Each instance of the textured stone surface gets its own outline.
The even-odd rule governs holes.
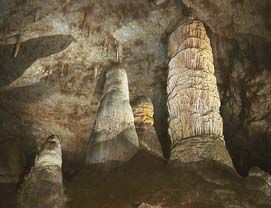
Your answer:
[[[64,194],[62,178],[62,154],[61,150],[60,139],[58,136],[53,135],[48,137],[46,141],[43,145],[41,149],[36,158],[35,165],[29,174],[25,179],[24,183],[23,183],[18,195],[18,207],[21,208],[34,208],[32,207],[41,208],[63,208],[65,199]]]
[[[100,106],[97,113],[92,135],[89,142],[86,155],[86,164],[94,164],[114,162],[123,162],[129,160],[137,151],[139,145],[134,123],[134,118],[131,106],[129,100],[129,91],[126,70],[119,66],[115,66],[106,72],[104,91]]]
[[[160,143],[155,131],[153,124],[154,124],[153,117],[154,111],[152,102],[150,98],[143,96],[139,96],[133,101],[132,106],[133,111],[135,120],[135,125],[137,133],[139,140],[139,144],[141,148],[146,150],[150,152],[161,156],[163,155]]]
[[[223,150],[223,122],[219,112],[220,104],[220,100],[216,80],[214,73],[213,57],[209,39],[206,33],[203,23],[192,18],[188,18],[170,35],[169,42],[169,55],[171,59],[169,63],[168,84],[167,88],[168,98],[169,124],[169,132],[172,142],[171,160],[176,160],[185,162],[209,159],[219,161],[230,164],[231,160],[225,146]]]
[[[169,55],[171,55],[171,59],[169,63],[168,86],[167,88],[168,96],[169,122],[171,137],[174,143],[179,139],[200,135],[215,135],[213,136],[223,137],[222,119],[219,113],[220,101],[216,83],[216,79],[214,75],[214,69],[212,53],[209,40],[202,22],[191,19],[188,19],[174,31],[169,40]],[[198,42],[204,42],[202,44]],[[204,45],[206,43],[206,48]]]
[[[199,18],[207,24],[213,31],[217,33],[221,36],[235,38],[239,35],[243,35],[248,34],[266,39],[267,41],[271,41],[271,14],[270,16],[271,2],[268,0],[263,0],[259,1],[251,0],[225,0],[221,1],[215,0],[183,0],[183,3],[189,8],[191,13],[195,16]]]
[[[28,8],[29,2],[18,7],[9,6],[15,10],[11,20],[12,24],[18,28],[24,27],[21,31],[9,32],[1,32],[1,38],[16,33],[21,33],[21,47],[16,59],[13,57],[15,44],[0,45],[1,58],[0,63],[0,117],[1,121],[0,130],[2,137],[11,139],[20,138],[22,146],[28,165],[32,163],[37,149],[49,135],[54,134],[60,135],[62,139],[63,161],[64,173],[72,171],[85,160],[85,150],[94,125],[96,114],[100,100],[99,96],[103,89],[100,84],[100,78],[112,61],[117,61],[117,48],[122,48],[122,60],[127,72],[131,100],[139,95],[145,95],[152,99],[155,111],[154,118],[154,124],[157,135],[163,145],[163,150],[168,156],[170,143],[167,131],[166,84],[167,65],[168,59],[164,39],[167,32],[172,30],[183,14],[181,5],[171,0],[162,5],[157,5],[152,1],[126,1],[122,0],[106,1],[94,0],[91,5],[88,1],[78,1],[56,2],[58,10],[51,10],[51,4],[47,1],[37,2],[48,15],[38,17],[35,22],[20,18]],[[14,5],[16,1],[10,0],[7,4]],[[91,15],[87,13],[92,9]]]
[[[210,167],[206,168],[198,167],[191,171],[192,164],[188,164],[188,169],[169,169],[162,165],[158,170],[150,166],[155,163],[156,156],[146,165],[151,171],[138,168],[147,160],[140,160],[133,170],[122,169],[116,174],[110,173],[100,180],[101,174],[92,176],[93,171],[88,172],[81,182],[70,178],[78,172],[78,164],[85,160],[85,150],[94,125],[103,85],[104,72],[113,60],[124,63],[128,76],[131,101],[140,94],[150,97],[154,106],[154,127],[161,143],[165,157],[169,157],[170,143],[167,120],[168,116],[166,102],[167,98],[166,87],[168,68],[168,54],[166,48],[169,36],[186,14],[191,13],[200,18],[206,26],[213,50],[216,72],[222,106],[221,110],[223,119],[225,139],[238,172],[244,176],[248,175],[249,169],[253,166],[258,166],[265,170],[270,171],[270,92],[270,45],[267,41],[271,37],[268,31],[269,11],[268,0],[257,1],[249,0],[239,1],[183,0],[184,4],[191,3],[191,9],[185,10],[180,0],[108,0],[104,1],[94,0],[70,0],[64,1],[34,0],[1,0],[0,5],[0,144],[9,143],[7,150],[12,148],[11,142],[15,141],[23,152],[24,163],[28,169],[32,164],[37,150],[49,135],[54,134],[60,135],[63,154],[63,170],[73,187],[67,186],[72,207],[82,207],[92,205],[98,207],[136,207],[142,205],[169,207],[268,207],[270,196],[265,197],[269,190],[264,176],[241,179],[236,176],[230,178],[226,171]],[[16,184],[0,184],[0,207],[14,208]],[[184,44],[205,47],[209,48],[208,43],[193,41],[188,41]],[[87,180],[93,180],[88,187]],[[205,176],[201,178],[202,172],[206,172]],[[0,159],[4,158],[1,150]],[[14,59],[15,51],[19,52]]]
[[[88,208],[90,203],[92,207],[129,208],[144,206],[148,207],[188,208],[186,207],[197,208],[223,207],[226,208],[236,207],[259,208],[271,207],[271,200],[262,187],[265,186],[270,188],[263,178],[257,176],[249,177],[245,179],[241,178],[229,168],[220,163],[214,163],[210,162],[204,163],[187,163],[181,167],[175,168],[165,164],[163,160],[156,157],[150,157],[150,155],[145,153],[145,155],[138,154],[131,160],[126,163],[121,167],[108,172],[101,171],[90,169],[85,169],[71,181],[65,183],[67,194],[71,199],[68,205],[69,208]]]

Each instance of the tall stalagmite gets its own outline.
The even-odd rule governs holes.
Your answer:
[[[106,78],[103,97],[97,113],[92,135],[89,142],[87,150],[86,162],[89,164],[98,164],[111,162],[123,162],[129,160],[137,151],[139,145],[134,123],[134,118],[131,106],[130,107],[129,96],[128,82],[126,70],[118,66],[114,66],[106,74]]]
[[[28,176],[26,178],[22,186],[18,196],[18,208],[63,208],[65,199],[64,195],[62,177],[62,156],[60,140],[58,136],[53,135],[48,137],[46,141],[42,146],[40,151],[36,158],[35,165]]]
[[[153,116],[154,114],[154,110],[153,105],[151,99],[145,96],[140,96],[135,99],[135,100],[132,105],[134,115],[135,119],[135,125],[137,133],[139,140],[140,147],[145,150],[149,152],[157,155],[162,156],[162,151],[160,143],[155,131],[153,124],[154,124]]]
[[[219,111],[220,105],[220,101],[214,70],[212,50],[209,39],[206,33],[203,23],[192,18],[188,18],[170,35],[168,49],[169,56],[171,59],[169,63],[168,84],[167,90],[168,96],[169,124],[169,132],[172,141],[171,160],[175,160],[183,162],[200,161],[209,159],[223,162],[231,165],[231,160],[224,144],[223,135],[223,122]]]

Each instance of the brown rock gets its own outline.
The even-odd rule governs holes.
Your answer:
[[[21,152],[18,140],[6,140],[1,142],[0,149],[1,154],[0,161],[0,183],[18,183],[20,178],[23,173],[24,169],[24,164],[22,150]]]

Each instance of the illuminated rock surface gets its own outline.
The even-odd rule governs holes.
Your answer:
[[[141,148],[157,155],[163,156],[162,155],[162,151],[160,143],[155,131],[154,126],[153,127],[154,122],[153,118],[154,110],[152,102],[149,97],[140,96],[135,99],[135,100],[132,105],[135,121],[135,125],[139,141],[140,148]]]
[[[16,181],[22,182],[20,175],[32,168],[37,153],[47,137],[52,134],[60,136],[63,161],[62,169],[68,197],[68,206],[77,207],[104,207],[135,207],[139,206],[174,207],[270,207],[270,188],[266,184],[266,177],[261,175],[253,176],[243,179],[237,176],[228,177],[228,171],[219,171],[223,165],[205,168],[199,165],[192,171],[193,164],[187,162],[187,168],[176,169],[165,165],[165,160],[149,153],[139,160],[133,168],[125,168],[101,178],[102,173],[91,170],[84,175],[82,166],[85,162],[87,145],[92,134],[104,87],[104,72],[110,68],[112,62],[121,62],[127,72],[130,100],[135,100],[140,94],[150,98],[154,106],[153,124],[166,160],[170,157],[171,140],[168,131],[167,83],[168,73],[168,64],[176,48],[172,47],[173,51],[167,51],[170,36],[189,15],[196,17],[205,25],[212,49],[215,72],[221,105],[220,111],[223,119],[223,134],[234,165],[240,175],[247,176],[251,168],[256,166],[267,172],[271,172],[271,122],[271,84],[270,0],[238,0],[197,0],[105,0],[58,1],[44,0],[1,0],[0,5],[0,177],[0,207],[15,208],[18,185]],[[197,41],[192,38],[179,48],[190,46],[205,48],[204,57],[210,49],[208,42]],[[215,175],[228,183],[208,182]],[[156,160],[162,161],[161,169],[152,167]],[[136,159],[146,152],[141,149],[131,160]],[[214,139],[210,137],[203,137],[209,140],[208,144],[214,145]],[[219,136],[218,147],[226,149]],[[199,174],[205,170],[207,177],[200,179]],[[140,164],[146,166],[150,171],[140,168]],[[201,145],[195,136],[196,144]],[[196,50],[190,50],[192,56]],[[219,135],[220,128],[215,128]],[[213,78],[209,74],[210,82]],[[89,187],[87,180],[91,180]],[[216,148],[210,150],[217,152]],[[185,77],[191,76],[187,73]]]
[[[114,162],[123,162],[129,160],[137,151],[139,145],[134,123],[134,118],[131,106],[129,100],[129,93],[127,75],[125,69],[116,66],[106,72],[104,91],[100,106],[97,113],[92,135],[89,142],[87,151],[86,160],[86,164],[94,164]]]
[[[169,63],[168,84],[167,88],[168,98],[169,122],[169,132],[172,142],[171,160],[178,161],[187,162],[205,160],[216,160],[224,163],[231,164],[231,159],[224,145],[223,134],[223,122],[219,112],[220,106],[220,101],[214,70],[212,51],[209,39],[206,33],[203,23],[188,17],[170,36],[169,41],[169,55],[171,59]]]
[[[54,135],[47,138],[46,142],[42,145],[41,149],[36,158],[34,166],[29,174],[25,179],[18,194],[18,207],[21,208],[34,208],[32,207],[41,208],[63,208],[65,199],[64,194],[62,178],[62,155],[60,141],[59,137]]]

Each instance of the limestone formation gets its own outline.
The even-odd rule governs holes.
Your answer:
[[[154,123],[153,117],[154,111],[153,105],[151,99],[145,96],[140,96],[138,97],[137,97],[132,106],[135,119],[135,125],[137,133],[139,139],[139,143],[141,148],[148,151],[160,156],[162,155],[162,151],[161,146],[153,125]]]
[[[168,84],[167,90],[168,96],[169,126],[169,132],[172,142],[171,160],[177,160],[185,162],[204,160],[204,159],[219,160],[229,164],[231,160],[224,145],[223,134],[223,123],[219,112],[220,102],[216,81],[214,74],[214,69],[212,51],[209,38],[206,33],[203,23],[188,17],[171,35],[169,39],[169,55],[171,59],[169,63]]]
[[[131,106],[130,107],[129,96],[128,82],[126,70],[118,66],[110,69],[106,74],[106,78],[104,90],[104,94],[102,98],[100,106],[97,113],[92,135],[89,142],[87,151],[86,162],[89,164],[95,164],[113,162],[123,162],[129,160],[137,151],[139,145],[134,123],[134,118]]]
[[[35,165],[28,176],[26,178],[23,184],[19,193],[18,200],[18,208],[63,208],[65,199],[64,196],[62,177],[62,154],[60,140],[58,136],[53,135],[48,137],[46,141],[42,146],[40,151],[35,160]]]

